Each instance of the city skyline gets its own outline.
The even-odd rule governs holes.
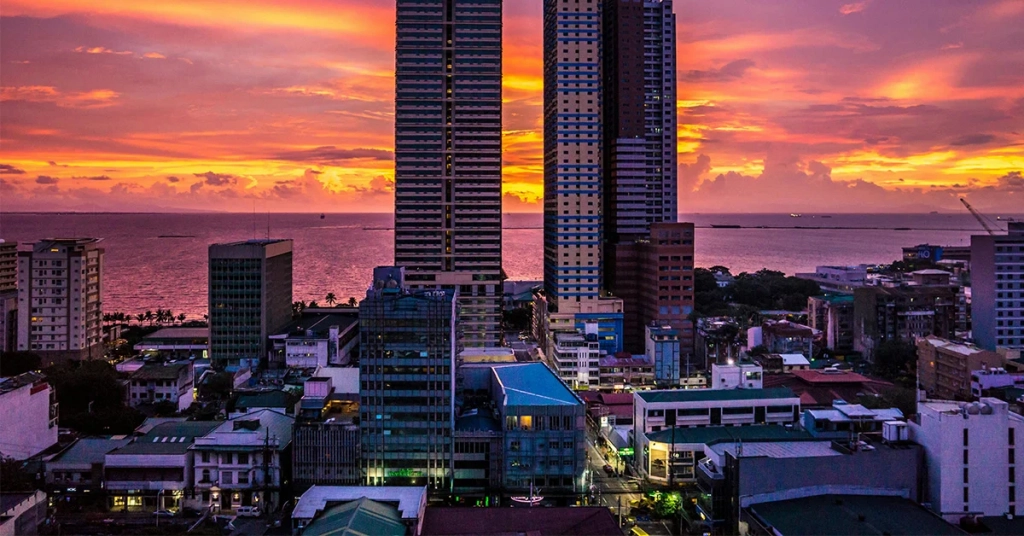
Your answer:
[[[162,211],[205,210],[295,212],[389,211],[393,204],[394,2],[228,2],[210,6],[200,2],[177,2],[173,6],[125,5],[111,0],[91,3],[86,10],[68,1],[6,2],[0,28],[1,192],[5,211]],[[967,5],[961,2],[715,2],[677,1],[680,212],[826,212],[959,211],[957,196],[966,195],[981,211],[1009,211],[1024,197],[1024,134],[1018,129],[1024,116],[1024,54],[1017,45],[1024,4],[1003,0]],[[507,3],[504,12],[504,211],[539,212],[542,189],[542,102],[541,0]]]

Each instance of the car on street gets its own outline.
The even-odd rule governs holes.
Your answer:
[[[605,464],[603,467],[604,472],[609,476],[614,476],[615,472],[614,468],[609,464]]]
[[[153,512],[154,517],[160,517],[169,518],[174,517],[177,515],[175,513],[167,510],[158,510]]]

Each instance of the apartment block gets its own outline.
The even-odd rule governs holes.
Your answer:
[[[933,336],[928,336],[917,339],[917,367],[921,387],[933,398],[948,400],[972,400],[971,384],[973,372],[988,368],[999,367],[1004,359],[997,353],[985,350],[970,344],[956,342]]]
[[[17,348],[18,326],[17,306],[18,302],[18,242],[6,242],[0,238],[0,352],[13,351]]]
[[[1024,222],[1009,222],[1007,235],[976,235],[971,237],[971,313],[972,331],[975,342],[984,349],[993,350],[1000,347],[1024,350]]]
[[[17,350],[37,353],[42,357],[44,366],[70,359],[94,359],[102,357],[102,278],[104,251],[99,245],[100,239],[90,238],[51,238],[34,243],[30,250],[18,252],[18,327]]]
[[[502,126],[502,0],[422,0],[398,2],[396,23],[395,204],[395,264],[406,268],[409,288],[416,290],[458,289],[465,346],[493,347],[501,344],[502,268],[501,226]]]
[[[293,255],[291,239],[267,239],[210,245],[209,250],[209,292],[210,358],[215,367],[232,371],[246,367],[254,369],[267,359],[269,336],[275,334],[291,320],[292,312]]]
[[[808,297],[808,315],[809,327],[824,334],[824,343],[825,347],[838,353],[852,352],[854,348],[854,296],[847,294],[832,294],[821,296]]]
[[[905,286],[890,287],[873,286],[857,289],[854,294],[854,348],[870,358],[879,344],[889,340],[900,340],[912,342],[918,338],[932,335],[943,338],[951,338],[956,332],[958,303],[957,286]]]

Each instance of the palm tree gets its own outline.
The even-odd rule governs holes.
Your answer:
[[[158,324],[163,324],[166,320],[166,312],[162,309],[157,309],[154,315],[153,320]]]
[[[181,313],[177,315],[177,318],[179,322],[179,324],[183,325],[187,317],[186,313]]]
[[[319,306],[319,304],[314,300],[315,301],[310,301],[308,305],[309,308],[318,308]]]
[[[331,292],[327,294],[325,298],[325,302],[330,306],[334,306],[337,301],[335,294]]]
[[[149,322],[152,327],[153,323],[155,317],[153,311],[149,310],[146,310],[144,314],[144,319]]]
[[[351,307],[356,307],[358,303],[357,299],[354,297],[350,297],[348,301],[348,305]]]
[[[103,313],[102,318],[103,323],[108,327],[111,325],[113,319],[113,315],[110,313]]]
[[[144,313],[139,313],[134,316],[134,317],[138,322],[141,327],[142,323],[146,318],[146,314]]]

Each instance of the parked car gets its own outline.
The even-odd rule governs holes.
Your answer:
[[[167,510],[158,510],[153,512],[154,517],[163,517],[167,518],[174,517],[177,515],[175,513]]]
[[[605,464],[603,467],[604,472],[608,475],[610,476],[614,476],[615,472],[614,468],[609,464]]]
[[[236,514],[240,517],[259,517],[261,513],[259,507],[253,506],[241,506],[236,509]]]

